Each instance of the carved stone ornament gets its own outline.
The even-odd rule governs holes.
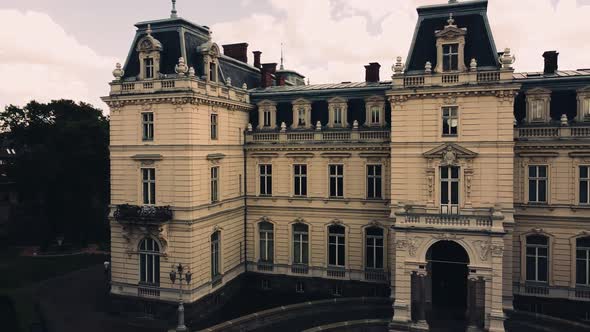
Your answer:
[[[490,251],[492,246],[490,241],[486,241],[478,240],[473,242],[474,246],[474,247],[478,249],[479,256],[482,261],[487,261]]]
[[[121,65],[120,63],[116,63],[116,67],[113,71],[113,73],[112,73],[116,80],[120,80],[124,75],[125,71],[123,70]]]
[[[407,250],[410,257],[415,257],[416,253],[416,251],[422,239],[414,237],[409,238],[411,239],[401,240],[397,240],[395,243],[395,247],[399,250]]]
[[[503,256],[504,248],[502,245],[491,245],[490,248],[490,250],[492,254],[492,256],[497,257],[501,257]]]
[[[396,61],[395,63],[392,67],[392,71],[394,72],[394,76],[403,74],[404,69],[404,65],[402,62],[402,58],[403,57],[400,56],[396,57]]]
[[[180,75],[184,75],[189,71],[188,66],[187,66],[183,57],[181,57],[178,59],[178,63],[175,67],[175,72]]]
[[[444,98],[444,104],[447,105],[455,105],[457,104],[457,100],[456,96],[448,96]]]
[[[138,251],[138,246],[141,240],[147,237],[152,237],[158,240],[161,246],[160,251],[164,257],[167,255],[168,242],[169,238],[168,234],[169,230],[169,224],[164,224],[160,225],[124,225],[121,233],[126,242],[128,256]]]
[[[297,217],[294,221],[296,223],[305,223],[305,219],[301,217]]]
[[[432,238],[435,239],[443,241],[451,241],[462,240],[463,238],[464,237],[460,237],[456,234],[450,233],[442,233],[433,235],[432,234]]]
[[[512,69],[512,64],[516,61],[516,57],[513,55],[511,55],[511,51],[510,48],[505,48],[503,54],[499,57],[499,61],[501,65],[502,69]]]
[[[443,160],[444,164],[449,165],[455,165],[457,162],[457,156],[456,154],[451,147],[448,147],[446,151],[443,154]]]

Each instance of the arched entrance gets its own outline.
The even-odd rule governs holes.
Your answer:
[[[468,269],[469,259],[468,255],[464,248],[456,242],[450,241],[439,241],[431,246],[427,252],[426,258],[431,292],[431,297],[427,299],[429,309],[428,318],[430,326],[444,325],[450,327],[449,325],[463,324],[466,322]]]

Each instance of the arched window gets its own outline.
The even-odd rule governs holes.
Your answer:
[[[540,235],[530,235],[526,237],[526,280],[536,282],[548,282],[549,251],[549,240],[546,236]]]
[[[140,283],[152,285],[159,285],[160,277],[159,279],[160,271],[160,249],[158,243],[154,239],[150,238],[144,238],[140,243],[139,247],[140,269]]]
[[[576,239],[576,284],[584,286],[590,286],[590,237],[584,237]]]
[[[308,226],[304,224],[299,223],[293,225],[293,264],[302,264],[307,265],[309,261],[309,239]]]
[[[366,268],[371,269],[383,269],[384,257],[383,229],[378,227],[368,227],[365,232],[365,246]]]
[[[260,261],[269,263],[273,263],[274,251],[274,227],[272,223],[266,222],[259,223],[260,257]]]
[[[328,244],[329,249],[328,254],[328,262],[330,266],[343,267],[345,266],[345,227],[338,225],[333,225],[328,228],[329,235]]]
[[[220,275],[220,232],[216,230],[211,236],[211,275],[212,279]]]

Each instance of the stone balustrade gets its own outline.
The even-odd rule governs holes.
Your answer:
[[[226,99],[240,102],[249,103],[249,97],[247,90],[238,88],[231,86],[227,86],[217,83],[203,81],[195,77],[177,77],[173,78],[167,78],[155,80],[133,81],[112,81],[110,96],[117,95],[146,94],[157,92],[188,91],[203,95],[210,97]]]
[[[474,215],[456,215],[434,214],[399,214],[398,212],[396,220],[396,227],[403,227],[410,228],[414,227],[419,228],[449,229],[462,230],[486,231],[497,230],[502,230],[502,220],[494,220],[491,215],[484,216]]]
[[[493,83],[513,79],[513,70],[495,70],[493,71],[472,71],[456,73],[426,73],[418,74],[396,75],[393,76],[393,88],[412,88],[434,86],[447,86],[482,83]]]
[[[514,128],[514,137],[518,140],[542,139],[553,138],[578,138],[585,137],[590,138],[590,126],[572,126],[546,125],[548,126],[520,127]]]
[[[281,143],[304,142],[366,142],[383,143],[390,142],[390,131],[385,129],[379,130],[340,130],[336,131],[322,130],[310,130],[304,131],[283,131],[279,132],[275,131],[255,131],[246,133],[246,143],[252,144],[259,143]]]

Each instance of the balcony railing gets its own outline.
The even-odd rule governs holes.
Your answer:
[[[367,142],[384,143],[390,141],[390,131],[385,129],[381,130],[352,130],[324,131],[317,130],[299,131],[267,132],[263,131],[246,132],[246,143],[279,143],[302,142],[324,142],[328,143],[337,142]]]
[[[160,288],[157,286],[148,285],[144,284],[140,284],[137,289],[138,293],[138,296],[143,297],[159,297],[160,295]]]
[[[308,265],[298,264],[291,266],[291,272],[295,274],[307,274],[309,273],[309,269]]]
[[[333,267],[328,267],[326,273],[327,277],[336,278],[345,278],[346,276],[346,270],[345,268]]]
[[[491,71],[469,71],[458,73],[432,73],[428,74],[424,73],[393,76],[393,86],[401,88],[413,88],[431,86],[449,86],[465,84],[488,83],[494,83],[503,80],[513,80],[513,74],[511,70],[497,71],[499,70],[493,70]]]
[[[388,280],[388,273],[385,271],[381,269],[366,269],[365,272],[365,280],[368,281],[383,282]]]
[[[494,221],[491,215],[487,216],[456,215],[434,214],[405,214],[396,219],[396,224],[399,226],[411,227],[451,229],[456,228],[456,229],[477,230],[491,230],[494,225]]]
[[[546,126],[524,127],[518,127],[514,129],[514,135],[515,139],[536,139],[543,138],[541,139],[550,138],[584,138],[582,137],[590,138],[590,126],[560,126],[556,125],[552,126],[548,125]]]
[[[259,261],[257,264],[257,268],[259,271],[272,272],[274,268],[274,264],[271,262]]]
[[[127,223],[152,224],[163,224],[173,219],[173,212],[170,206],[138,206],[125,204],[123,205],[118,205],[114,213],[114,217],[118,222]]]

